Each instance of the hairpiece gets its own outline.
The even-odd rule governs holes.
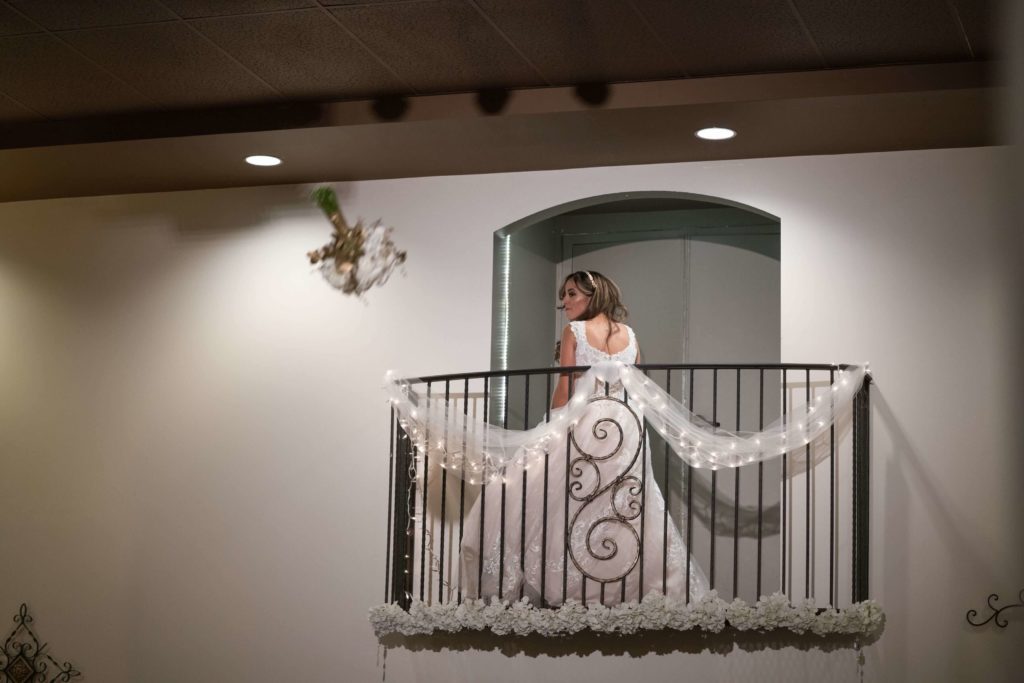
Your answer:
[[[584,271],[592,287],[592,288],[596,289],[596,284],[593,275],[588,271]]]

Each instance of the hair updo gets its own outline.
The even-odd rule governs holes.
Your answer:
[[[591,298],[581,319],[589,320],[603,313],[613,322],[623,322],[628,316],[628,309],[623,305],[621,292],[618,286],[609,278],[596,271],[577,271],[568,275],[559,289],[558,294],[559,301],[564,296],[566,288],[571,281],[585,295]]]

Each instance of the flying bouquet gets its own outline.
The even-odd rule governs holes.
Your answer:
[[[341,212],[335,191],[329,187],[319,187],[311,193],[312,199],[327,216],[333,226],[332,240],[322,247],[307,254],[311,263],[319,266],[320,273],[330,285],[346,294],[360,295],[375,285],[383,285],[396,267],[405,261],[406,253],[397,249],[391,239],[391,228],[384,226],[379,220],[367,226],[360,220],[353,226],[348,225]]]

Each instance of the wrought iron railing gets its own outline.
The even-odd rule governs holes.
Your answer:
[[[720,470],[695,469],[679,460],[654,430],[643,427],[639,453],[649,447],[651,468],[643,467],[639,490],[657,486],[665,509],[649,511],[639,499],[639,566],[631,566],[635,576],[621,578],[621,594],[609,580],[587,575],[562,547],[562,601],[569,572],[581,572],[583,603],[625,600],[627,580],[640,582],[639,591],[666,590],[666,579],[644,587],[644,546],[661,530],[662,577],[669,577],[672,561],[686,562],[686,598],[690,600],[690,565],[699,564],[719,597],[753,599],[779,591],[794,599],[812,598],[819,607],[840,607],[868,599],[869,505],[869,379],[868,375],[847,416],[840,414],[826,435],[771,460]],[[526,472],[515,487],[500,479],[484,485],[470,477],[456,477],[425,453],[419,453],[393,413],[391,419],[385,601],[407,609],[414,599],[431,604],[459,602],[481,594],[484,563],[497,563],[497,587],[488,592],[508,601],[522,598],[524,589],[503,592],[505,539],[484,538],[484,520],[476,520],[477,576],[469,576],[460,555],[469,514],[477,498],[501,496],[499,535],[517,524],[523,546],[514,561],[525,565],[530,553],[550,554],[547,540],[532,548],[525,545],[527,515],[541,515],[546,540],[549,506],[562,505],[569,520],[569,499],[576,500],[567,473],[562,499],[551,501],[547,485],[549,468],[560,467],[567,472],[574,455],[572,438],[565,453],[544,453],[543,501],[538,510],[528,507]],[[705,428],[757,432],[776,419],[798,419],[794,412],[829,390],[844,365],[800,364],[644,365],[637,367],[706,422]],[[506,427],[529,428],[550,418],[550,397],[560,374],[587,368],[555,368],[429,376],[412,385],[428,401],[444,401],[466,421],[481,420]],[[684,559],[668,557],[669,524],[680,529],[687,550]],[[522,513],[506,519],[506,501],[509,489],[520,489]],[[561,602],[542,574],[537,607]],[[483,503],[476,507],[481,518],[489,508]],[[541,568],[553,558],[541,557]]]

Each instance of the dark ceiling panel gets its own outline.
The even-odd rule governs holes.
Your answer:
[[[828,65],[834,67],[965,60],[970,58],[965,39],[946,0],[859,0],[853,3],[846,0],[793,0],[800,14],[822,52]]]
[[[174,14],[156,0],[5,0],[12,6],[20,10],[46,28],[52,30],[59,30],[109,26],[175,19]]]
[[[145,97],[85,60],[53,36],[45,34],[0,38],[0,63],[6,68],[0,69],[0,90],[49,118],[66,118],[148,108],[151,104]]]
[[[995,46],[998,41],[995,33],[1002,17],[997,14],[999,10],[1005,11],[1005,5],[991,0],[951,0],[969,40],[974,57],[981,59],[991,59],[999,56],[995,54]]]
[[[414,2],[418,0],[319,0],[321,5],[332,6],[356,5],[365,4],[381,4],[401,2]]]
[[[441,92],[464,91],[487,87],[518,87],[545,84],[540,76],[470,4],[456,0],[432,0],[425,2],[348,6],[331,9],[339,19],[418,92]]]
[[[183,23],[178,22],[82,31],[62,34],[64,38],[92,59],[137,88],[159,104],[166,107],[211,106],[271,100],[277,97],[273,90]]]
[[[0,0],[0,92],[47,117],[74,118],[119,113],[129,116],[160,111],[174,117],[182,109],[214,110],[224,107],[298,100],[298,107],[311,106],[310,100],[363,99],[387,93],[417,94],[473,91],[489,87],[527,88],[555,84],[572,85],[596,81],[619,82],[885,64],[993,59],[1003,41],[1000,0],[34,0]],[[0,117],[19,116],[7,105]]]
[[[648,106],[567,110],[544,88],[514,94],[512,104],[530,102],[532,112],[513,116],[486,116],[464,106],[473,96],[432,97],[432,105],[451,102],[450,117],[240,133],[0,150],[0,201],[80,195],[112,194],[268,184],[502,172],[615,165],[978,146],[997,144],[991,123],[996,94],[989,88],[927,89],[915,92],[842,93],[843,87],[863,80],[864,75],[835,69],[808,83],[807,74],[788,74],[742,79],[748,85],[734,91],[725,79],[691,79],[650,85],[649,92],[698,95],[700,103],[665,106],[665,95],[652,97]],[[732,120],[743,133],[725,145],[708,144],[689,133],[707,118]],[[286,163],[270,169],[254,169],[238,161],[255,149],[286,157]],[[879,67],[897,82],[915,82],[914,70],[904,67]],[[763,99],[766,80],[785,86],[791,97]],[[633,88],[618,86],[627,102],[649,84],[633,84]],[[730,91],[729,102],[701,96],[723,91]]]
[[[821,60],[786,0],[703,0],[688,2],[673,0],[633,0],[677,57],[689,76],[700,76],[814,69],[823,67]]]
[[[343,29],[320,9],[290,12],[197,20],[194,26],[286,96],[301,98],[346,99],[370,97],[403,89],[403,84],[363,48]]]
[[[0,4],[0,36],[33,33],[41,31],[40,27],[20,14],[7,6]]]
[[[36,120],[42,120],[42,117],[21,105],[10,98],[0,93],[0,122],[5,122],[9,123]]]
[[[182,17],[189,18],[222,16],[307,8],[316,6],[315,0],[233,0],[229,2],[222,0],[160,0],[168,7]]]
[[[548,0],[475,0],[479,6],[552,84],[568,85],[584,82],[604,82],[674,78],[683,76],[671,53],[652,32],[630,4],[617,0],[562,0],[554,4]]]

